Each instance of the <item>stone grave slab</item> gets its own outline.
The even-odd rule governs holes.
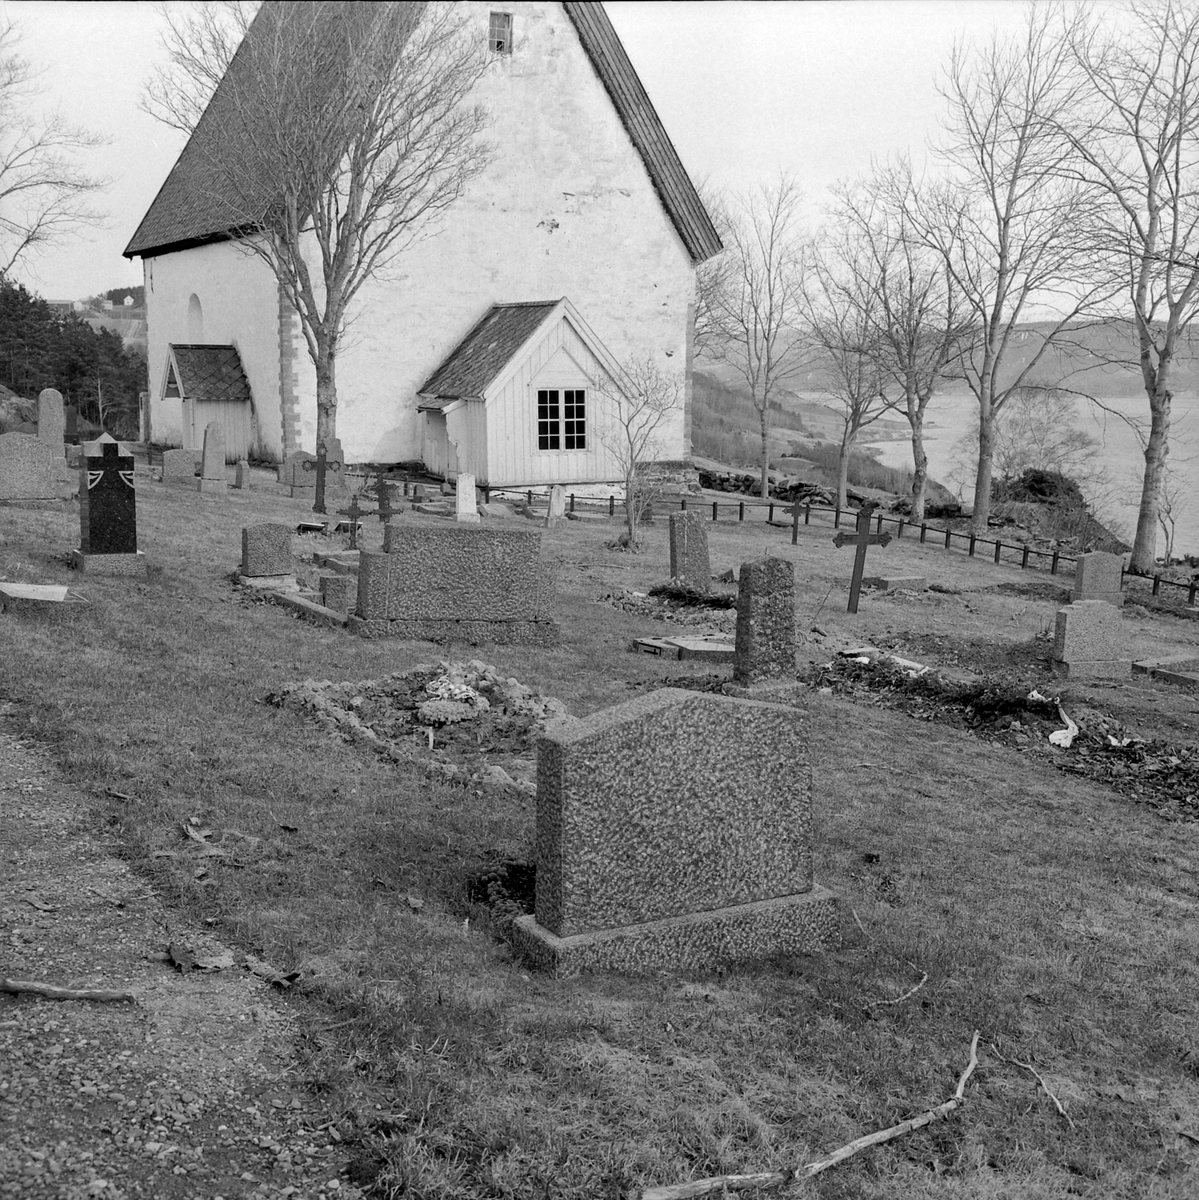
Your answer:
[[[706,592],[710,591],[711,575],[707,529],[701,514],[692,510],[669,514],[669,545],[671,578],[684,583],[698,591]]]
[[[464,525],[435,526],[390,524],[385,527],[383,553],[363,551],[359,558],[359,586],[355,616],[350,618],[350,629],[363,637],[396,637],[518,644],[556,644],[561,632],[550,616],[553,592],[550,576],[540,557],[540,531],[513,531]]]
[[[347,613],[356,599],[357,587],[356,580],[349,574],[337,573],[320,577],[320,590],[321,604],[327,608],[342,613]]]
[[[1076,561],[1074,586],[1070,594],[1071,603],[1090,600],[1102,601],[1122,607],[1124,603],[1123,582],[1123,555],[1103,552],[1089,552],[1078,557]]]
[[[71,620],[71,607],[88,602],[83,595],[71,588],[60,585],[48,585],[0,580],[0,612],[16,617],[47,618],[55,622]]]
[[[783,694],[795,687],[796,665],[795,586],[793,564],[788,560],[766,557],[742,563],[738,575],[737,617],[733,681],[724,688],[731,695],[764,695],[763,688]]]
[[[476,524],[480,522],[475,491],[475,476],[471,474],[459,474],[456,481],[455,504],[455,519],[460,523]]]
[[[923,591],[927,589],[927,578],[919,576],[897,575],[880,575],[863,578],[863,586],[889,591],[896,590]]]
[[[640,638],[635,640],[632,647],[635,651],[681,660],[699,660],[716,663],[732,663],[735,658],[735,646],[723,638],[708,636],[672,636],[663,638]]]
[[[289,526],[275,523],[262,523],[242,529],[242,555],[240,573],[242,577],[249,578],[291,576],[294,572],[291,544],[292,532]]]
[[[250,485],[250,468],[247,460],[243,459],[236,463],[234,484],[233,485],[235,489],[244,490],[248,489]]]
[[[544,522],[545,528],[553,528],[563,523],[566,516],[566,494],[563,485],[555,484],[550,488],[548,498],[548,507]]]
[[[200,490],[204,494],[224,494],[228,488],[225,471],[225,442],[223,429],[217,421],[211,421],[205,429],[203,445]]]
[[[197,488],[196,470],[198,465],[195,450],[175,448],[163,451],[162,480],[164,484],[185,487],[192,490]]]
[[[61,442],[57,450],[53,450],[36,435],[17,432],[0,434],[0,501],[14,502],[60,500],[68,498],[74,491],[67,468]]]
[[[1131,675],[1131,657],[1127,652],[1127,639],[1120,610],[1108,602],[1095,600],[1073,602],[1068,608],[1058,609],[1055,619],[1055,637],[1052,657],[1054,674],[1067,679],[1121,679]]]
[[[38,399],[38,438],[58,455],[62,455],[66,430],[66,417],[62,394],[54,388],[47,388],[40,393]]]
[[[836,907],[832,894],[814,886],[810,764],[806,714],[797,708],[666,688],[591,715],[557,722],[538,743],[535,914],[517,920],[513,934],[518,952],[537,967],[562,974],[583,970],[653,971],[663,969],[702,970],[779,953],[808,953],[839,944]]]

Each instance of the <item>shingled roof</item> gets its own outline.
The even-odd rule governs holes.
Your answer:
[[[418,390],[418,396],[438,401],[482,397],[486,388],[556,308],[559,301],[494,304]],[[426,403],[423,407],[427,409],[437,405]]]
[[[563,8],[645,167],[658,197],[694,263],[701,262],[723,249],[717,232],[626,53],[601,3],[563,3]],[[222,81],[180,156],[123,253],[127,258],[165,253],[233,237],[254,218],[243,184],[236,187],[214,164],[219,160],[220,145],[239,127],[229,112],[233,89]],[[253,25],[229,65],[226,78],[249,68],[249,55],[241,52],[254,33]],[[253,24],[267,20],[277,0],[267,0]],[[269,197],[263,196],[261,207],[265,211]]]
[[[202,401],[251,401],[251,392],[238,351],[234,346],[213,344],[171,344],[169,350],[181,394],[186,398]]]

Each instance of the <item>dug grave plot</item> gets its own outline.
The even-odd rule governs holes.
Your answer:
[[[310,679],[287,684],[265,698],[269,703],[306,714],[349,741],[368,746],[396,762],[419,762],[432,773],[462,782],[483,783],[532,796],[536,790],[535,740],[554,720],[569,714],[561,700],[544,696],[482,661],[454,662],[442,660],[371,680],[343,682]]]

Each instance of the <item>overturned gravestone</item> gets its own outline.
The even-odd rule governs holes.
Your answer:
[[[669,515],[669,532],[670,572],[672,579],[682,581],[695,590],[706,592],[710,589],[711,572],[710,567],[707,531],[700,513],[689,511],[683,511]]]
[[[40,393],[38,399],[38,438],[50,449],[58,455],[63,455],[66,430],[66,416],[61,393],[54,388],[47,388]]]
[[[55,452],[36,435],[13,432],[0,435],[0,501],[18,502],[63,500],[74,492],[61,444]]]
[[[1082,601],[1101,601],[1120,607],[1124,606],[1123,579],[1123,559],[1122,555],[1100,552],[1090,552],[1079,556],[1076,562],[1074,586],[1070,594],[1071,603]]]
[[[1056,613],[1053,667],[1055,674],[1067,679],[1121,679],[1130,676],[1132,668],[1121,611],[1110,603],[1098,600],[1074,602]]]
[[[348,627],[361,636],[524,644],[556,644],[561,632],[549,615],[553,592],[550,576],[540,558],[541,534],[536,531],[510,531],[456,524],[440,527],[386,525],[383,552],[361,552],[356,610]]]
[[[145,557],[137,549],[135,471],[134,456],[106,433],[97,440],[84,446],[79,487],[81,533],[79,550],[72,555],[76,568],[95,574],[131,576],[146,574]]]
[[[210,494],[224,494],[228,488],[225,471],[225,443],[223,430],[219,422],[213,421],[207,425],[204,435],[200,489],[201,493]]]
[[[559,973],[587,970],[701,969],[783,953],[813,952],[839,942],[835,898],[812,882],[811,770],[804,713],[796,708],[666,688],[579,720],[566,719],[550,727],[538,745],[535,914],[515,921],[513,935],[517,950],[537,967]]]
[[[164,450],[162,460],[162,482],[167,485],[182,486],[192,490],[197,489],[196,470],[198,465],[195,450],[177,448]]]
[[[723,689],[733,696],[764,696],[767,691],[783,693],[795,686],[796,664],[795,593],[794,568],[789,560],[766,557],[742,563],[739,573],[733,681]]]

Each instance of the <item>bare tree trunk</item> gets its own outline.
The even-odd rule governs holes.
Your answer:
[[[635,494],[636,480],[635,472],[631,471],[626,479],[626,491],[625,507],[627,548],[633,551],[636,547],[636,533],[638,513],[636,507],[636,498]]]
[[[971,526],[972,532],[977,535],[986,535],[990,507],[994,444],[994,415],[989,405],[980,403],[979,448]]]
[[[767,419],[769,407],[768,402],[764,402],[763,407],[759,410],[761,442],[761,499],[769,499],[769,449]]]
[[[1144,453],[1145,467],[1136,531],[1130,565],[1134,569],[1146,572],[1152,571],[1156,556],[1156,538],[1163,482],[1169,446],[1171,392],[1160,386],[1150,395],[1151,427]]]
[[[336,417],[337,401],[335,355],[333,350],[325,349],[319,355],[316,364],[317,404],[317,447],[336,436]]]
[[[911,515],[913,522],[918,523],[924,521],[928,472],[928,459],[923,440],[923,415],[918,412],[909,414],[913,456],[912,511]]]
[[[837,507],[842,508],[847,507],[847,492],[849,460],[853,442],[853,433],[847,424],[840,444],[838,464],[837,493]]]

